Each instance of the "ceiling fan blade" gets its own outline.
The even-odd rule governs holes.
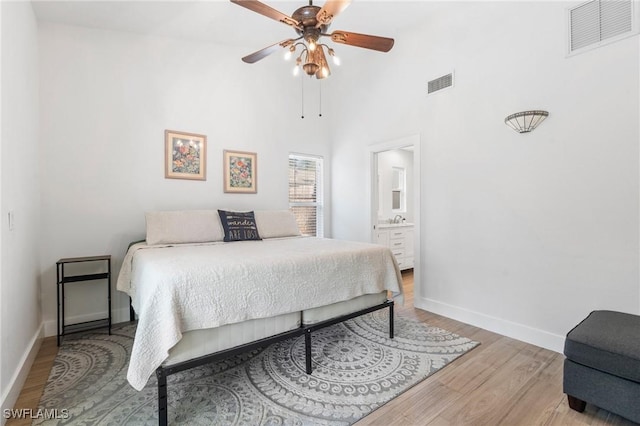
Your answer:
[[[342,12],[351,2],[351,0],[327,0],[316,16],[317,23],[316,28],[318,28],[322,25],[328,25],[332,22],[333,18]]]
[[[394,39],[390,38],[375,36],[343,31],[335,31],[330,35],[333,42],[364,48],[385,52],[388,52],[394,46]]]
[[[246,8],[262,15],[286,24],[292,27],[301,29],[300,23],[291,17],[274,9],[267,5],[257,0],[230,0],[231,2]]]
[[[297,40],[292,39],[285,40],[283,41],[264,48],[242,58],[245,63],[254,63],[264,58],[273,53],[281,48],[284,48],[294,43]]]

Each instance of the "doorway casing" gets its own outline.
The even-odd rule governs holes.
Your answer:
[[[375,232],[378,221],[378,182],[377,157],[379,153],[392,150],[411,147],[413,148],[413,194],[410,195],[413,197],[414,215],[414,269],[414,301],[420,300],[422,290],[421,281],[421,253],[420,249],[422,240],[420,228],[421,206],[421,170],[420,135],[416,134],[380,143],[373,144],[368,146],[367,156],[368,156],[367,166],[368,180],[367,199],[370,211],[369,218],[370,241],[375,243]]]

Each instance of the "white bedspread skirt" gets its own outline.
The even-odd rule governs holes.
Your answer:
[[[142,244],[132,246],[124,260],[117,285],[118,289],[129,294],[139,319],[127,377],[134,389],[141,390],[155,370],[167,358],[169,350],[181,339],[183,332],[283,314],[330,304],[363,295],[388,290],[402,303],[402,280],[398,266],[390,250],[386,246],[319,238],[294,237],[241,242],[167,246],[149,246]]]

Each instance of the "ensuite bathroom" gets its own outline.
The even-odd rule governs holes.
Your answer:
[[[411,269],[414,265],[414,222],[415,212],[413,186],[414,170],[414,153],[412,147],[406,147],[377,153],[376,159],[377,177],[377,196],[378,218],[374,233],[374,242],[390,247],[399,265],[401,270]]]

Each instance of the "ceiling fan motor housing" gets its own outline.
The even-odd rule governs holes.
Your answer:
[[[322,33],[325,33],[329,26],[324,24],[317,27],[318,22],[316,17],[321,8],[317,6],[308,5],[310,6],[304,6],[299,8],[293,13],[292,18],[299,22],[300,22],[302,29],[296,28],[296,32],[300,35],[302,35],[307,42],[310,40],[317,41]]]

